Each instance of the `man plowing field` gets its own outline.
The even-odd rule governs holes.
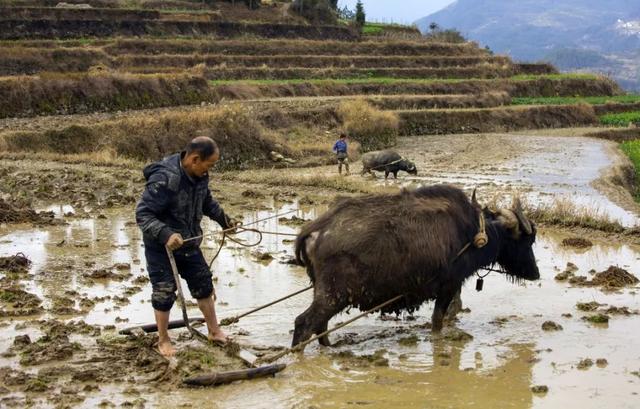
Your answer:
[[[227,337],[218,324],[214,303],[215,295],[212,280],[212,274],[199,246],[202,240],[201,219],[206,215],[225,229],[232,228],[234,224],[213,197],[208,187],[209,179],[208,172],[220,158],[219,148],[212,139],[202,136],[192,140],[183,152],[172,155],[144,168],[146,187],[136,210],[136,221],[143,233],[148,274],[152,285],[151,299],[159,334],[158,350],[163,356],[171,356],[175,354],[168,332],[170,310],[176,299],[176,286],[167,250],[173,251],[177,268],[180,274],[187,282],[190,293],[195,298],[207,324],[209,340],[216,342],[227,342]]]

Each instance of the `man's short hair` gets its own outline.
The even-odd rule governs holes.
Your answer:
[[[185,150],[187,156],[193,153],[197,153],[198,157],[202,160],[206,160],[217,152],[219,152],[219,148],[213,139],[205,136],[200,136],[195,138],[187,144]]]
[[[347,137],[346,133],[340,133],[340,138],[346,138]]]

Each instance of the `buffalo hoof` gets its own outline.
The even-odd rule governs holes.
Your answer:
[[[329,347],[332,345],[329,339],[329,336],[327,335],[324,336],[319,338],[318,341],[320,345],[324,346]]]
[[[440,333],[442,330],[443,326],[443,322],[441,321],[437,322],[432,322],[431,332],[434,333]]]

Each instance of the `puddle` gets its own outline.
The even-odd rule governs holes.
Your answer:
[[[403,407],[552,408],[564,406],[601,407],[638,407],[640,379],[631,372],[640,370],[640,352],[632,342],[640,332],[640,315],[612,316],[606,327],[586,323],[575,306],[577,302],[597,302],[640,311],[639,289],[626,289],[619,293],[604,293],[595,288],[574,288],[553,279],[570,261],[578,266],[578,274],[587,275],[587,270],[601,271],[614,264],[640,276],[640,248],[596,241],[587,251],[561,247],[562,235],[547,231],[539,235],[535,248],[542,280],[519,287],[494,272],[486,278],[483,292],[475,292],[475,279],[468,280],[461,296],[471,312],[460,314],[457,327],[474,337],[466,343],[432,339],[429,330],[418,327],[429,321],[433,304],[427,304],[412,316],[404,315],[398,320],[382,320],[376,315],[358,321],[332,335],[331,340],[343,344],[335,348],[323,348],[313,343],[304,352],[283,359],[290,366],[275,378],[235,384],[216,389],[178,389],[168,394],[143,393],[150,406],[203,405],[217,407]],[[0,256],[24,252],[33,262],[30,272],[35,276],[26,288],[45,300],[44,307],[49,308],[51,299],[71,290],[90,297],[110,295],[113,299],[98,302],[88,312],[71,316],[91,324],[114,324],[120,328],[153,321],[148,283],[140,285],[142,290],[128,297],[129,304],[117,303],[112,297],[125,295],[137,277],[146,276],[144,256],[139,230],[132,222],[134,209],[106,212],[107,219],[75,219],[67,226],[53,226],[42,229],[22,228],[0,230]],[[217,311],[221,318],[232,316],[307,286],[309,281],[303,268],[283,263],[294,254],[289,236],[265,235],[259,247],[247,249],[235,244],[226,245],[213,265],[218,301]],[[295,317],[307,308],[311,299],[310,291],[245,318],[227,329],[242,344],[269,346],[289,346]],[[118,263],[129,263],[131,276],[123,281],[86,282],[81,273]],[[0,352],[8,350],[17,334],[34,333],[34,329],[14,330],[21,319],[1,318],[0,322],[11,322],[0,334]],[[93,407],[105,398],[115,401],[119,388],[107,385],[99,392],[90,393],[80,407]],[[330,355],[339,352],[366,355],[379,352],[389,366],[380,366]],[[273,219],[254,225],[262,230],[293,234],[297,229]],[[584,358],[607,358],[608,366],[578,370],[576,364]],[[217,251],[217,240],[208,237],[203,246],[207,260]],[[273,211],[245,212],[245,223],[271,216]],[[305,208],[296,215],[305,219],[315,218],[322,208]],[[563,331],[543,332],[542,323],[551,320],[563,326]],[[270,253],[274,258],[271,262],[258,261],[252,253],[256,250]],[[532,394],[530,386],[548,385],[547,395]],[[280,214],[297,207],[296,202],[273,208]],[[330,326],[352,317],[355,311],[334,317]],[[19,366],[14,358],[0,358],[0,366]],[[205,223],[205,232],[220,229],[212,223]],[[241,237],[251,243],[257,238],[251,233]],[[172,311],[172,318],[180,318],[177,305]],[[197,308],[189,307],[190,315],[199,315]],[[400,341],[415,334],[410,342]],[[117,318],[126,318],[129,322],[117,322]]]
[[[557,199],[568,199],[579,207],[588,208],[630,227],[640,223],[640,217],[618,206],[591,185],[611,163],[605,147],[605,142],[583,137],[561,137],[505,134],[490,137],[476,137],[479,141],[473,141],[474,137],[449,135],[404,138],[399,153],[416,161],[420,174],[416,177],[406,176],[403,180],[429,184],[440,183],[451,183],[462,186],[469,190],[478,187],[480,197],[491,197],[494,193],[517,192],[530,203],[541,204],[553,203]],[[449,145],[462,146],[453,150]],[[469,142],[451,142],[456,139]],[[526,137],[526,147],[522,142]]]

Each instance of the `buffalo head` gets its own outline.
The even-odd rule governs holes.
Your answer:
[[[403,159],[402,163],[401,161],[402,170],[404,170],[408,173],[412,175],[417,175],[417,169],[414,162],[408,161],[410,160]]]
[[[504,272],[515,279],[536,280],[540,278],[539,270],[537,265],[532,247],[535,241],[537,231],[534,223],[528,220],[523,212],[521,204],[519,199],[515,199],[511,209],[499,209],[496,211],[485,210],[485,215],[498,229],[502,238],[500,246],[498,250],[497,262],[504,270]]]

